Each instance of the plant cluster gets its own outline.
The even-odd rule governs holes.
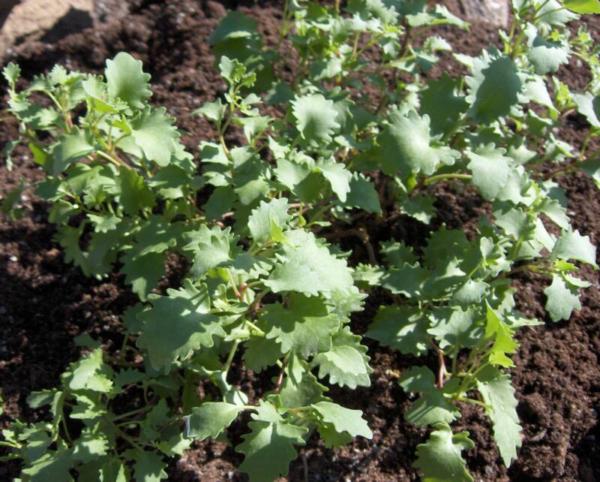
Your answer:
[[[415,466],[427,481],[472,481],[461,452],[475,446],[467,432],[452,432],[463,402],[481,405],[490,418],[500,455],[507,467],[516,457],[522,438],[509,372],[518,344],[514,334],[522,327],[540,324],[517,311],[510,277],[517,272],[531,272],[548,278],[546,309],[551,321],[567,320],[580,305],[579,290],[590,285],[576,275],[579,262],[596,267],[596,250],[587,237],[572,228],[557,176],[583,169],[600,184],[600,156],[587,148],[600,131],[600,64],[597,46],[583,26],[573,35],[566,25],[580,14],[600,12],[597,0],[513,0],[513,24],[501,38],[503,49],[489,48],[476,57],[453,53],[467,75],[430,78],[426,73],[453,47],[436,34],[416,43],[426,29],[439,25],[468,26],[440,5],[430,6],[423,0],[349,0],[346,5],[288,0],[280,32],[286,55],[264,45],[253,20],[235,11],[227,14],[210,38],[227,90],[221,98],[203,105],[197,112],[214,124],[215,138],[200,141],[198,157],[185,150],[171,116],[151,103],[150,77],[135,58],[123,52],[107,62],[104,76],[71,72],[60,66],[23,86],[16,64],[5,67],[10,111],[20,122],[20,138],[7,147],[25,143],[46,175],[35,192],[49,203],[49,216],[66,259],[94,278],[119,271],[140,301],[123,314],[122,349],[110,354],[88,336],[79,340],[86,354],[65,371],[58,387],[32,393],[28,400],[32,408],[48,407],[49,421],[26,423],[17,420],[3,432],[6,459],[22,459],[22,480],[157,481],[166,478],[167,458],[182,455],[195,439],[226,438],[227,428],[238,419],[247,431],[235,449],[245,457],[240,467],[254,481],[269,481],[287,473],[289,463],[314,431],[328,448],[373,435],[361,413],[339,405],[327,395],[329,384],[352,388],[369,386],[371,370],[365,344],[349,327],[352,314],[361,311],[371,288],[386,289],[392,304],[381,306],[366,336],[401,353],[419,356],[423,363],[401,374],[400,386],[416,396],[406,420],[431,430],[428,440],[417,448]],[[443,226],[432,232],[425,245],[393,238],[375,246],[356,220],[394,216],[429,224],[436,215],[434,185],[441,182],[476,190],[488,209],[471,233]],[[553,74],[574,55],[589,66],[593,79],[585,92],[573,92]],[[585,142],[578,149],[556,135],[566,115],[576,110],[590,125]],[[351,267],[348,253],[326,241],[325,234],[356,237],[369,256]],[[255,387],[251,396],[233,382],[246,372],[268,374],[269,387]],[[157,290],[169,260],[186,272],[179,286]],[[3,209],[10,213],[19,192],[5,198]]]

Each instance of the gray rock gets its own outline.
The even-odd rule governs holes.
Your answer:
[[[26,42],[37,41],[52,43],[72,33],[79,32],[89,27],[96,26],[122,18],[129,13],[128,2],[121,0],[0,0],[0,61],[11,50]]]
[[[129,12],[129,7],[128,2],[121,0],[94,0],[93,18],[96,24],[101,23],[107,23],[112,20],[125,17]]]
[[[498,26],[504,28],[508,27],[510,10],[509,0],[459,0],[460,5],[466,19],[471,22],[475,22],[486,23]]]
[[[93,0],[21,0],[17,2],[11,1],[4,5],[1,14],[4,18],[0,31],[0,58],[4,55],[7,49],[11,47],[17,42],[22,42],[29,39],[40,39],[60,23],[61,19],[69,16],[67,24],[72,24],[78,29],[82,18],[87,16],[86,26],[91,25],[91,13],[93,9]]]

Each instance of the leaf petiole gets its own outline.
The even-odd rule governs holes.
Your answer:
[[[457,180],[468,181],[472,179],[472,174],[452,173],[447,174],[440,174],[429,177],[423,180],[422,183],[423,186],[429,186],[438,182],[449,180]]]

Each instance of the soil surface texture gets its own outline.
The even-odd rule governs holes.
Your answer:
[[[61,371],[80,354],[73,338],[86,332],[103,341],[108,350],[119,341],[120,314],[136,300],[118,274],[101,281],[86,278],[78,269],[65,263],[60,247],[52,240],[54,229],[47,219],[47,206],[26,190],[22,220],[0,219],[0,382],[5,404],[0,426],[16,415],[32,421],[40,415],[27,409],[25,401],[30,391],[56,386]],[[597,273],[590,270],[583,273],[593,286],[584,292],[581,309],[568,322],[552,323],[523,331],[512,375],[519,402],[518,410],[525,431],[519,458],[508,471],[502,464],[490,434],[491,428],[479,407],[465,406],[459,428],[469,431],[477,447],[466,454],[469,467],[478,481],[575,481],[592,482],[600,480],[600,296]],[[215,135],[210,125],[191,111],[222,93],[225,87],[217,72],[207,39],[227,9],[237,8],[257,19],[265,36],[275,45],[282,1],[129,0],[129,14],[51,43],[37,42],[22,45],[14,56],[28,79],[58,63],[88,72],[102,72],[106,59],[126,50],[144,62],[145,68],[152,76],[155,103],[164,105],[177,120],[187,146],[196,154],[199,141]],[[314,437],[290,466],[289,481],[418,481],[418,474],[412,467],[416,446],[426,438],[426,432],[406,423],[402,417],[410,401],[397,383],[398,374],[416,360],[387,351],[368,341],[374,370],[371,387],[356,390],[332,389],[330,395],[348,407],[363,410],[374,433],[373,441],[359,439],[341,449],[329,450]],[[169,466],[169,481],[242,481],[247,479],[235,469],[242,457],[224,444],[210,441],[198,443],[182,458]],[[569,209],[574,226],[600,246],[600,193],[589,178],[580,174],[563,175],[560,182],[569,195]],[[474,194],[443,186],[437,191],[439,213],[432,226],[466,227],[482,213],[482,204]],[[421,245],[432,228],[401,216],[388,219],[364,222],[374,242],[395,239]],[[496,27],[474,24],[469,32],[440,27],[437,32],[451,42],[459,52],[474,55],[499,40]],[[0,197],[24,179],[35,180],[43,176],[24,149],[17,152],[12,172],[0,161]],[[543,299],[545,279],[515,278],[521,311],[544,320]],[[353,319],[353,330],[362,334],[374,316],[376,307],[387,300],[377,289],[368,299],[366,310]],[[584,87],[589,74],[575,61],[560,74],[569,85]],[[563,136],[575,145],[583,139],[582,121],[573,115],[566,119]],[[17,124],[0,122],[0,148],[17,134]],[[341,247],[355,249],[354,262],[367,259],[358,240],[344,239]],[[430,75],[456,72],[461,68],[448,57]],[[0,466],[0,481],[18,476],[18,465]],[[587,21],[598,42],[600,34],[600,20],[596,18]],[[242,425],[233,427],[231,437],[238,440]],[[251,380],[240,377],[239,383],[246,390]],[[445,2],[460,15],[457,2]]]

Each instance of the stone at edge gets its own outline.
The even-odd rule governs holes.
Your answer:
[[[462,11],[462,17],[471,22],[476,23],[485,23],[499,27],[505,28],[508,26],[510,9],[509,0],[459,0],[460,7]]]
[[[0,61],[6,56],[10,56],[12,50],[30,42],[41,41],[51,43],[69,34],[78,32],[88,27],[95,26],[126,16],[129,10],[127,2],[123,0],[0,0]]]

